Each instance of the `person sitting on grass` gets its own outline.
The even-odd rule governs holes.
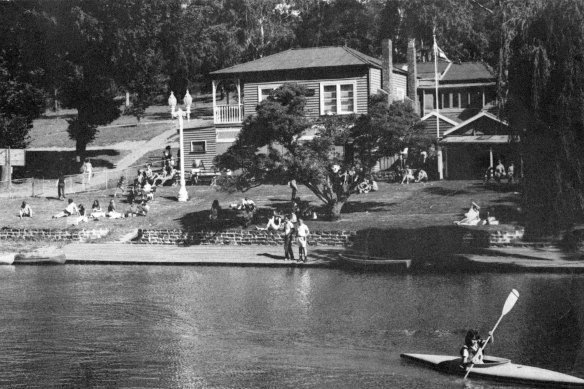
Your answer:
[[[140,216],[147,216],[148,213],[150,209],[150,205],[149,207],[147,200],[146,202],[144,199],[138,207],[137,215]]]
[[[421,182],[427,182],[428,180],[428,176],[426,172],[422,169],[418,169],[415,175],[416,177],[414,182],[418,183]]]
[[[479,210],[480,212],[480,207],[473,201],[469,210],[465,215],[465,216],[466,217],[459,221],[455,221],[454,223],[458,225],[472,225],[477,226],[480,221]]]
[[[32,218],[33,211],[32,210],[29,204],[25,201],[23,201],[21,205],[21,207],[19,211],[19,218],[28,217]]]
[[[108,209],[106,215],[108,217],[112,219],[120,218],[124,218],[124,215],[121,213],[116,211],[116,208],[115,203],[113,199],[111,199],[109,205],[108,204]]]
[[[265,228],[255,226],[257,230],[277,231],[281,229],[283,227],[282,218],[279,214],[278,216],[275,211],[272,211],[270,218],[268,220],[267,224]]]
[[[64,210],[52,216],[52,218],[57,218],[66,217],[76,214],[74,215],[79,215],[79,210],[77,206],[74,202],[72,198],[68,198],[68,204]]]
[[[415,181],[415,178],[413,174],[413,169],[410,169],[408,164],[407,166],[406,164],[405,168],[402,173],[403,174],[403,178],[402,179],[401,184],[404,184],[404,182],[409,185],[410,181]]]
[[[90,215],[92,218],[96,219],[100,217],[105,217],[105,213],[101,208],[99,201],[96,199],[95,199],[92,206],[92,211]]]
[[[221,209],[219,202],[216,198],[212,203],[212,205],[210,211],[209,218],[211,221],[215,221],[218,220],[220,215]]]
[[[86,210],[85,208],[81,203],[78,208],[79,212],[79,216],[74,223],[76,225],[80,223],[81,222],[87,222],[88,220]]]

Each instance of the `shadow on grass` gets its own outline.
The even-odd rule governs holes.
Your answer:
[[[188,213],[182,217],[174,220],[179,221],[182,229],[196,232],[205,231],[211,231],[220,232],[235,229],[251,229],[255,230],[255,225],[263,227],[267,224],[267,221],[271,214],[272,209],[268,208],[258,208],[247,227],[244,226],[245,222],[243,214],[234,209],[227,208],[220,211],[218,220],[214,221],[209,219],[210,210],[204,210]]]
[[[342,207],[342,214],[365,212],[386,211],[396,205],[396,203],[378,202],[369,201],[367,202],[363,202],[349,201]]]
[[[434,195],[447,196],[468,195],[469,193],[468,191],[461,189],[453,189],[438,187],[428,187],[423,189],[424,192]]]
[[[67,175],[79,174],[79,169],[81,164],[75,161],[76,154],[75,151],[28,151],[26,154],[26,168],[21,172],[24,177],[57,179],[60,173]],[[104,168],[111,169],[115,167],[112,162],[102,158],[104,156],[117,156],[121,154],[117,151],[112,149],[102,149],[100,150],[88,150],[85,154],[89,157],[94,168]]]

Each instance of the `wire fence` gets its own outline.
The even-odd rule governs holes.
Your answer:
[[[94,170],[91,175],[81,173],[77,174],[64,176],[65,188],[64,186],[65,195],[76,193],[115,189],[123,182],[127,184],[132,182],[139,169],[143,169],[145,165],[136,165],[121,169],[109,170],[111,169]],[[29,196],[42,197],[58,197],[58,180],[53,178],[23,178],[0,182],[0,197],[6,198],[31,197]],[[123,176],[124,180],[120,181]]]

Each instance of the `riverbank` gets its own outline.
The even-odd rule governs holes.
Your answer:
[[[227,247],[206,245],[185,247],[171,246],[147,246],[130,244],[108,243],[84,244],[75,243],[62,246],[61,251],[67,256],[67,264],[116,265],[207,266],[269,267],[336,268],[344,268],[343,264],[339,261],[339,255],[351,251],[345,248],[325,247],[309,248],[309,257],[307,262],[286,261],[283,255],[283,248],[278,246],[251,246]],[[499,247],[484,249],[481,253],[469,254],[460,254],[442,258],[428,258],[424,260],[413,260],[410,271],[416,273],[453,272],[518,272],[533,273],[537,272],[554,273],[584,273],[584,261],[553,247],[524,247]]]
[[[408,185],[380,182],[378,192],[351,196],[339,220],[332,221],[321,218],[305,221],[312,232],[310,244],[311,256],[308,266],[333,266],[341,250],[352,250],[367,256],[414,259],[417,268],[503,270],[519,267],[529,269],[579,269],[584,267],[576,256],[559,252],[552,241],[535,244],[521,241],[523,230],[520,223],[519,194],[513,187],[503,186],[484,187],[480,181],[443,181]],[[239,226],[226,210],[221,224],[209,224],[208,207],[215,198],[229,211],[229,204],[238,202],[243,194],[221,192],[210,186],[187,186],[189,202],[176,202],[177,187],[161,187],[157,191],[148,216],[119,219],[102,218],[78,224],[76,217],[52,219],[52,215],[64,208],[64,202],[50,197],[34,197],[26,199],[34,210],[34,218],[18,218],[16,212],[22,199],[10,199],[0,204],[0,217],[5,223],[0,232],[0,252],[24,252],[47,246],[57,246],[65,249],[69,263],[132,263],[241,265],[246,266],[291,266],[283,260],[281,235],[257,230],[265,225],[268,215],[273,211],[284,213],[289,211],[289,189],[283,185],[268,185],[250,189],[244,194],[255,201],[259,209],[254,223],[246,228]],[[501,223],[496,226],[461,227],[452,222],[461,218],[471,201],[480,203],[482,215],[495,216]],[[118,209],[123,212],[130,207],[123,198],[113,198],[113,190],[75,194],[73,200],[88,207],[97,198],[104,208],[112,198],[118,203]],[[306,188],[301,187],[298,194],[318,208],[319,202]]]

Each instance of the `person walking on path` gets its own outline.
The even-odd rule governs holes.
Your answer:
[[[294,255],[292,245],[294,234],[294,225],[287,214],[284,219],[284,243],[285,261],[289,260],[294,261]]]
[[[82,164],[83,182],[85,184],[90,184],[91,179],[92,175],[92,168],[93,168],[89,158],[86,158],[83,165]]]
[[[298,191],[298,188],[296,180],[293,178],[292,177],[288,183],[292,191],[291,198],[291,202],[294,202],[296,198],[296,195]]]
[[[297,236],[299,247],[299,261],[306,262],[307,260],[307,239],[310,232],[308,228],[304,223],[303,219],[299,218],[298,221],[299,224],[297,228]]]
[[[65,178],[63,174],[61,173],[59,176],[57,183],[58,192],[58,196],[59,200],[64,200],[65,198]]]

